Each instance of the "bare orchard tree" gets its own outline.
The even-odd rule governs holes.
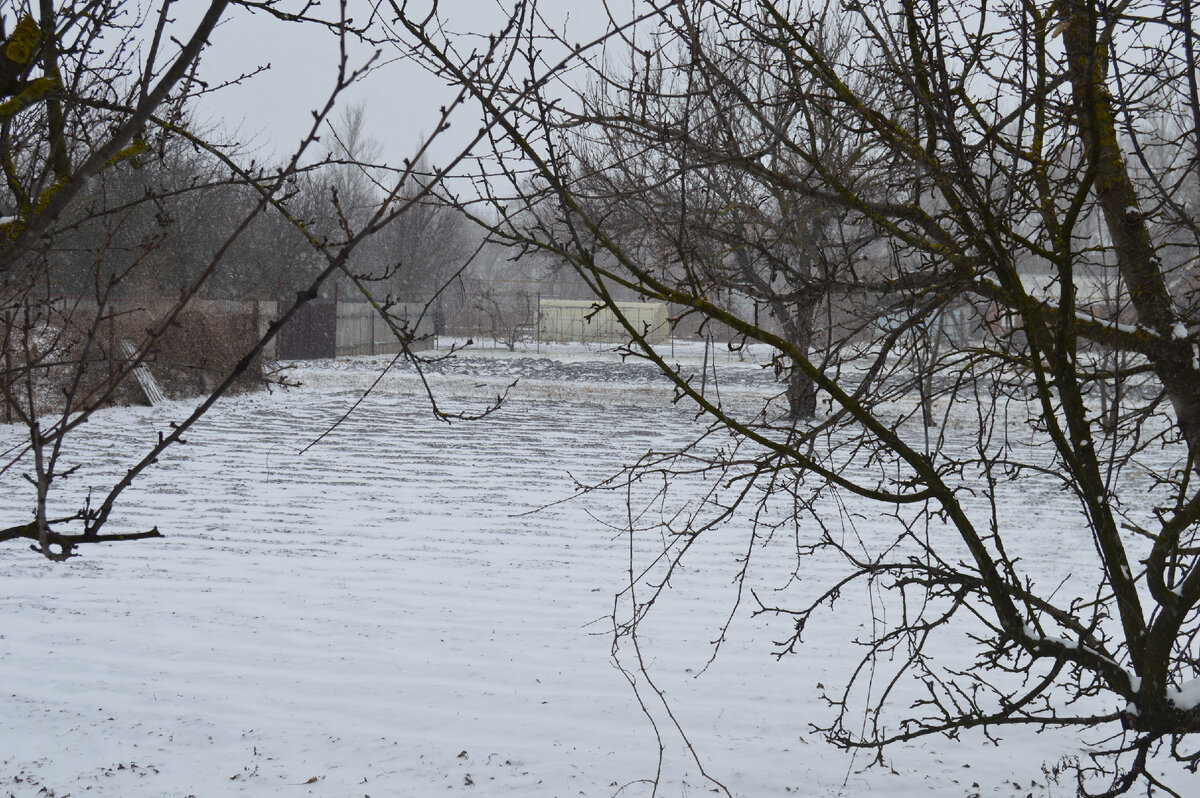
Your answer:
[[[760,42],[744,42],[741,51],[713,52],[713,69],[681,71],[675,68],[687,43],[673,39],[658,49],[632,53],[634,67],[628,73],[596,79],[580,112],[578,133],[565,143],[580,173],[574,187],[592,217],[606,219],[606,230],[620,234],[620,245],[659,269],[660,279],[688,293],[708,292],[750,302],[759,320],[824,369],[837,354],[828,344],[861,324],[856,307],[869,303],[874,317],[879,297],[859,295],[856,274],[869,267],[863,252],[873,240],[873,229],[853,224],[847,209],[783,185],[762,180],[757,170],[791,174],[803,184],[818,170],[835,174],[864,198],[879,191],[885,168],[861,142],[845,135],[842,122],[814,112],[803,98],[813,87],[812,77],[795,74],[778,50]],[[786,415],[792,419],[810,419],[817,411],[817,387],[804,370],[781,354],[778,367],[786,382]],[[822,160],[814,167],[796,159],[783,134],[807,138]],[[832,25],[822,31],[821,52],[835,53],[849,47],[849,32]],[[858,80],[857,90],[877,101],[883,96],[877,81]],[[703,142],[707,152],[697,153],[696,142]]]
[[[415,175],[429,140],[403,165],[356,164],[349,149],[336,159],[340,168],[370,170],[375,193],[350,212],[332,192],[320,203],[304,203],[303,176],[315,168],[305,162],[345,91],[371,67],[373,47],[356,62],[354,43],[372,44],[369,31],[352,23],[347,4],[210,1],[186,29],[172,0],[148,4],[111,0],[50,1],[9,3],[0,10],[0,221],[0,338],[5,343],[1,387],[7,419],[19,423],[25,441],[9,442],[0,469],[20,471],[31,485],[30,515],[0,528],[0,541],[27,539],[34,550],[51,559],[67,559],[81,544],[158,537],[158,529],[107,531],[119,496],[227,392],[251,375],[273,335],[336,274],[349,272],[350,259],[362,243],[425,202],[445,171]],[[207,293],[259,291],[261,281],[246,276],[247,260],[264,249],[246,245],[247,235],[278,237],[280,225],[313,257],[289,279],[295,300],[277,320],[245,329],[219,370],[201,380],[202,398],[162,433],[148,432],[145,449],[113,483],[84,496],[63,483],[95,454],[79,433],[91,415],[122,397],[172,339],[199,335],[183,326],[197,299]],[[221,88],[205,78],[201,55],[225,17],[249,13],[269,15],[279,25],[317,25],[333,37],[341,53],[331,93],[316,99],[312,127],[285,161],[270,168],[189,126],[189,107],[198,97]],[[319,233],[316,215],[337,219],[336,233]],[[409,358],[412,332],[394,326]],[[190,344],[211,349],[212,339]]]
[[[547,29],[531,4],[518,3],[498,54],[469,56],[433,17],[412,17],[393,2],[401,26],[429,67],[471,91],[498,130],[492,170],[481,178],[496,210],[476,217],[515,244],[566,258],[615,314],[618,288],[681,306],[781,352],[817,389],[816,415],[809,423],[776,423],[778,414],[716,402],[627,326],[636,353],[652,362],[737,445],[721,448],[705,463],[715,481],[710,503],[686,524],[668,520],[663,571],[630,566],[632,605],[618,627],[632,636],[677,564],[707,531],[745,511],[753,520],[748,558],[761,538],[786,530],[795,540],[794,576],[825,554],[842,558],[841,577],[816,596],[788,600],[800,579],[757,608],[793,624],[777,653],[798,651],[807,625],[859,585],[881,596],[861,662],[829,698],[835,712],[825,732],[836,745],[876,750],[921,737],[1019,725],[1083,735],[1091,755],[1074,765],[1080,789],[1117,795],[1139,785],[1177,795],[1159,776],[1173,761],[1194,772],[1200,762],[1200,359],[1192,172],[1200,149],[1196,27],[1189,5],[1146,1],[1115,5],[1069,0],[1046,6],[865,1],[846,5],[839,21],[820,4],[670,0],[633,4],[633,18],[581,44]],[[886,255],[863,269],[839,268],[832,281],[845,292],[897,298],[875,312],[886,323],[850,325],[829,342],[827,358],[757,320],[698,270],[735,271],[740,252],[760,263],[792,264],[816,240],[805,225],[825,217],[881,238]],[[1070,547],[1070,569],[1035,557],[1027,503],[1038,495],[1070,498],[1074,524],[1088,544]],[[1128,319],[1076,300],[1086,247],[1103,247],[1129,300]],[[943,336],[936,352],[920,344],[940,312],[971,307],[987,322],[971,336]],[[830,140],[887,169],[867,184],[830,161]],[[695,448],[653,466],[666,483],[695,469]],[[870,506],[891,519],[889,532],[853,533]],[[1107,393],[1120,411],[1101,414],[1097,386],[1123,380],[1140,388]],[[830,26],[857,32],[849,47],[828,48]],[[593,88],[606,83],[619,99],[598,109]],[[920,421],[921,407],[940,409],[939,433]],[[1089,244],[1091,213],[1103,219],[1103,242]],[[905,683],[914,699],[892,706]]]

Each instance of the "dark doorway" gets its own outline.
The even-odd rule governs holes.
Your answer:
[[[336,305],[332,300],[315,299],[302,306],[286,325],[279,330],[278,357],[284,360],[297,360],[331,358],[335,357],[336,337]]]

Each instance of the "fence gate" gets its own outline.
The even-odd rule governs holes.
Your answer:
[[[331,358],[335,357],[336,335],[336,306],[332,300],[314,299],[301,307],[288,323],[280,329],[278,336],[278,358],[285,360],[297,360]]]

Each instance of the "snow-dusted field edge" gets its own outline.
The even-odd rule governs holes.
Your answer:
[[[670,390],[643,369],[551,351],[540,359],[472,358],[430,377],[438,396],[476,407],[518,376],[522,378],[504,410],[476,424],[435,424],[412,372],[388,375],[348,422],[306,453],[297,454],[352,403],[383,361],[346,361],[296,369],[302,388],[228,400],[127,495],[114,525],[125,530],[160,527],[167,539],[89,549],[67,565],[53,565],[14,545],[0,550],[0,677],[0,796],[216,796],[225,795],[420,796],[453,792],[534,796],[648,796],[656,764],[655,734],[610,653],[610,613],[628,564],[628,542],[601,523],[623,516],[608,494],[527,512],[572,494],[572,478],[596,480],[652,447],[681,441],[694,431],[692,413],[664,404]],[[734,527],[700,548],[643,632],[653,671],[711,772],[737,795],[1059,795],[1070,791],[1047,784],[1039,767],[1073,751],[1063,737],[1012,731],[998,748],[973,735],[895,748],[888,767],[865,770],[868,758],[835,751],[808,728],[829,716],[816,685],[838,683],[855,653],[847,638],[866,617],[849,611],[810,631],[807,651],[776,663],[769,644],[787,633],[741,611],[715,664],[703,670],[719,626],[733,599],[730,577],[745,540]],[[171,405],[101,412],[88,426],[91,446],[75,490],[102,485],[186,407]],[[667,747],[660,795],[712,794],[658,712]],[[769,373],[726,356],[719,367],[730,402],[772,393]],[[0,503],[7,518],[22,517],[28,492],[17,473],[8,473]]]

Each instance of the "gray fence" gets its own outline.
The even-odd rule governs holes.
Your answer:
[[[420,303],[398,304],[389,307],[387,311],[391,325],[368,302],[339,302],[336,307],[336,338],[335,356],[394,354],[401,350],[401,344],[393,330],[392,325],[411,334],[413,339],[409,349],[422,350],[435,348],[436,342],[432,312]]]

